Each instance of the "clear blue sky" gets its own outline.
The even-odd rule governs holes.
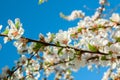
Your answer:
[[[30,38],[37,39],[39,33],[43,33],[44,34],[48,32],[57,33],[59,29],[67,30],[70,27],[76,26],[77,25],[77,21],[80,21],[78,20],[72,21],[70,22],[63,19],[59,17],[59,13],[62,12],[66,14],[67,15],[71,13],[73,9],[74,10],[83,10],[88,16],[93,14],[96,8],[99,6],[98,1],[99,0],[48,0],[48,2],[41,5],[38,5],[38,0],[0,0],[0,24],[2,24],[4,29],[7,25],[7,20],[10,19],[14,20],[16,18],[20,18],[22,23],[25,30],[25,36]],[[3,42],[3,38],[0,37],[0,42],[2,45],[2,50],[0,50],[0,72],[1,74],[1,69],[6,65],[10,66],[10,67],[14,66],[14,61],[18,59],[19,57],[19,56],[16,49],[13,45],[12,42],[5,44],[7,45],[2,44]],[[100,73],[96,73],[99,71],[97,69],[93,70],[93,72],[88,71],[86,67],[85,68],[81,68],[78,72],[74,72],[73,74],[75,78],[75,80],[101,80],[103,73],[106,69],[107,68],[100,68]],[[111,4],[110,8],[109,6],[108,9],[113,8],[118,4],[120,3],[120,0],[110,0]],[[83,8],[83,5],[87,5],[91,10],[86,10],[88,9]],[[51,76],[49,79],[49,80],[53,80]],[[117,11],[119,11],[120,7],[119,7]]]

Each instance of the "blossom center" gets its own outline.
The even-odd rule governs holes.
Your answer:
[[[18,31],[16,31],[11,34],[15,37],[18,35]]]

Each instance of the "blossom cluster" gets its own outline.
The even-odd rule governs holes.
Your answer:
[[[55,80],[73,80],[72,71],[77,71],[82,67],[88,66],[88,69],[91,70],[93,69],[93,65],[96,65],[96,68],[100,67],[98,66],[105,67],[109,67],[109,69],[105,72],[103,77],[102,80],[110,80],[108,79],[119,80],[120,78],[120,48],[120,15],[117,13],[113,13],[109,19],[102,18],[101,16],[104,6],[107,2],[106,1],[108,0],[99,0],[100,5],[102,5],[95,13],[95,15],[91,16],[85,16],[85,12],[84,14],[81,10],[75,10],[70,14],[72,15],[66,16],[61,13],[61,17],[67,20],[73,20],[77,18],[81,18],[77,25],[74,27],[70,28],[66,31],[61,30],[57,33],[55,34],[51,33],[47,33],[47,36],[40,34],[38,40],[34,40],[29,38],[23,37],[24,30],[20,21],[17,17],[15,20],[15,24],[12,20],[8,20],[8,25],[5,30],[1,32],[1,36],[4,36],[4,43],[8,42],[6,41],[14,40],[13,44],[17,49],[20,54],[21,55],[19,60],[17,61],[16,62],[16,66],[11,69],[7,68],[9,67],[4,67],[3,70],[2,75],[1,73],[0,78],[3,80],[36,80],[40,79],[41,75],[44,75],[42,79],[46,79],[51,73],[55,73]]]
[[[22,27],[22,23],[21,25],[20,20],[21,19],[17,18],[16,17],[15,22],[14,24],[12,20],[8,20],[9,27],[8,25],[2,34],[8,35],[4,38],[4,43],[5,43],[10,40],[16,39],[20,39],[21,37],[24,33],[24,29]]]

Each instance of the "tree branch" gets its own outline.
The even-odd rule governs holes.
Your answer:
[[[74,47],[68,46],[63,46],[50,43],[40,41],[28,38],[22,37],[20,37],[29,41],[27,42],[33,42],[40,43],[46,46],[52,46],[64,48],[74,49],[76,51],[80,51],[82,53],[80,54],[84,53],[88,52],[86,53],[96,54],[105,55],[109,55],[109,54],[97,51],[97,52],[88,51],[79,49]],[[7,37],[9,36],[2,34],[0,34],[0,35],[0,36]]]

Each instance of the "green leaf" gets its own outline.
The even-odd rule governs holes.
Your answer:
[[[40,43],[35,43],[35,45],[33,49],[33,50],[38,51],[39,51],[39,49],[44,45]]]
[[[22,78],[19,79],[21,80],[25,80],[24,77]]]
[[[19,23],[18,21],[15,25],[15,26],[18,30],[20,26],[19,27]]]
[[[56,44],[58,46],[60,46],[60,42],[57,41]]]
[[[76,51],[77,56],[78,55],[81,55],[81,51]]]
[[[107,59],[106,56],[102,56],[101,59],[102,60],[106,60]]]
[[[55,37],[55,34],[52,33],[51,35],[51,39],[50,42],[52,42]]]
[[[112,57],[113,52],[111,51],[109,51],[109,55],[111,55]]]
[[[67,70],[68,74],[71,74],[72,73],[70,69]]]
[[[96,28],[94,28],[90,30],[94,31],[92,32],[96,31]]]
[[[98,28],[102,28],[104,27],[100,24],[99,23]]]
[[[63,53],[62,52],[63,48],[61,48],[58,50],[58,54],[60,57]]]
[[[115,40],[116,38],[116,42],[120,42],[120,37],[116,37]]]
[[[81,32],[82,30],[82,28],[78,28],[78,32]]]
[[[69,35],[74,38],[75,37],[77,36],[74,34]]]
[[[92,45],[88,43],[88,47],[90,51],[91,50],[93,52],[97,52],[98,51],[96,47],[97,46]]]
[[[48,62],[44,62],[45,65],[48,66],[51,64]]]
[[[112,44],[111,42],[107,42],[109,43],[106,45],[110,47]]]
[[[9,31],[9,29],[7,29],[2,33],[5,34],[7,35]]]
[[[111,19],[110,20],[112,22],[116,22]]]
[[[42,4],[44,1],[45,0],[39,0],[39,4]]]
[[[56,35],[52,33],[51,35],[53,39],[55,36]]]

